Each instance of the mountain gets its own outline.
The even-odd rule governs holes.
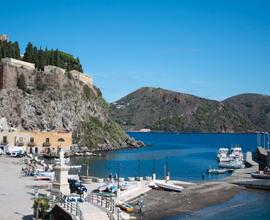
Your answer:
[[[242,117],[246,118],[252,123],[258,127],[262,130],[270,130],[270,96],[266,95],[254,94],[243,94],[235,96],[234,96],[223,101],[227,105],[228,105],[232,106]]]
[[[253,94],[244,94],[239,96],[233,97],[221,102],[202,98],[187,94],[156,88],[144,87],[122,98],[116,102],[111,104],[111,117],[127,130],[138,130],[144,128],[149,128],[153,130],[189,132],[252,132],[264,129],[270,130],[269,116],[270,104],[269,96],[265,96]]]

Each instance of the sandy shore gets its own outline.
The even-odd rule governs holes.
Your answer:
[[[33,211],[32,206],[33,206],[34,190],[35,186],[42,187],[46,187],[51,184],[46,181],[41,182],[35,181],[33,177],[27,177],[21,175],[21,169],[23,165],[23,159],[19,158],[14,158],[6,156],[1,155],[0,158],[0,210],[0,220],[13,220],[22,219],[24,220],[31,219]],[[39,191],[44,191],[43,189]]]
[[[144,219],[160,219],[165,217],[177,215],[183,213],[187,213],[191,212],[213,205],[217,204],[222,203],[231,198],[239,192],[242,188],[238,186],[229,183],[219,182],[205,182],[207,183],[197,184],[194,186],[190,186],[184,189],[181,193],[164,191],[154,190],[147,192],[144,196],[145,209],[144,210]],[[137,200],[136,199],[130,202],[136,207]]]

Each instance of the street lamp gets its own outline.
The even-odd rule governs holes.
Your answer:
[[[141,168],[140,167],[140,160],[138,160],[138,179],[140,182],[140,174],[141,176],[140,172]]]
[[[119,177],[120,179],[120,165],[121,164],[117,163],[117,168],[118,182],[118,189],[120,189],[120,182],[118,181],[120,181]]]
[[[144,196],[142,195],[141,194],[138,202],[139,206],[140,219],[142,220],[143,218],[142,219],[143,215],[144,201]]]

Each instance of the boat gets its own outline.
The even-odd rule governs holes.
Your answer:
[[[223,148],[219,148],[217,155],[217,160],[220,161],[221,161],[221,157],[224,161],[225,159],[225,158],[229,157],[227,156],[228,154],[229,149],[227,148],[221,147]]]
[[[235,146],[230,149],[230,153],[229,158],[230,156],[231,160],[233,160],[237,158],[238,159],[243,160],[243,157],[242,148],[238,146]]]
[[[209,168],[208,170],[207,168],[207,173],[210,174],[224,174],[228,172],[228,170],[226,169],[213,169]]]
[[[168,190],[173,191],[180,192],[184,189],[183,188],[182,186],[175,185],[175,184],[163,181],[155,181],[154,183],[159,187],[165,189],[163,190]]]
[[[98,188],[98,191],[101,192],[105,192],[107,189],[109,185],[110,184],[105,183],[107,184],[100,185]]]
[[[252,178],[259,179],[270,179],[270,174],[266,173],[262,171],[258,172],[251,173]]]
[[[219,162],[230,162],[231,160],[231,158],[230,157],[226,155],[227,156],[223,155],[219,158]]]
[[[127,212],[133,212],[134,210],[133,205],[132,207],[129,203],[125,202],[119,202],[117,205],[119,208]]]
[[[44,171],[45,172],[37,172],[35,176],[36,180],[51,180],[51,182],[54,178],[54,174],[56,173],[52,172],[48,172]]]
[[[120,185],[121,192],[122,191],[127,190],[129,186],[127,182],[126,182]]]
[[[235,169],[240,169],[245,168],[245,166],[242,160],[236,160],[238,159],[231,161],[228,163],[219,163],[219,168]]]
[[[109,192],[114,193],[117,191],[118,187],[112,184],[108,186],[107,189]]]

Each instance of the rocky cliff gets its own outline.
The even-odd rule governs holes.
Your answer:
[[[17,68],[9,68],[17,81],[17,86],[0,90],[0,129],[7,129],[12,127],[25,130],[72,130],[74,143],[76,143],[80,146],[85,147],[85,146],[94,151],[101,150],[108,150],[128,147],[131,146],[138,146],[138,143],[129,137],[120,126],[113,121],[109,116],[109,106],[102,97],[101,92],[94,86],[87,85],[78,80],[74,79],[69,73],[60,73],[56,71],[30,71],[24,68]]]
[[[202,98],[190,95],[162,89],[145,87],[138,90],[111,104],[111,115],[114,120],[129,130],[136,130],[144,128],[149,128],[153,130],[191,132],[252,132],[260,130],[270,130],[270,97],[254,94],[249,94],[233,97],[221,102]]]

